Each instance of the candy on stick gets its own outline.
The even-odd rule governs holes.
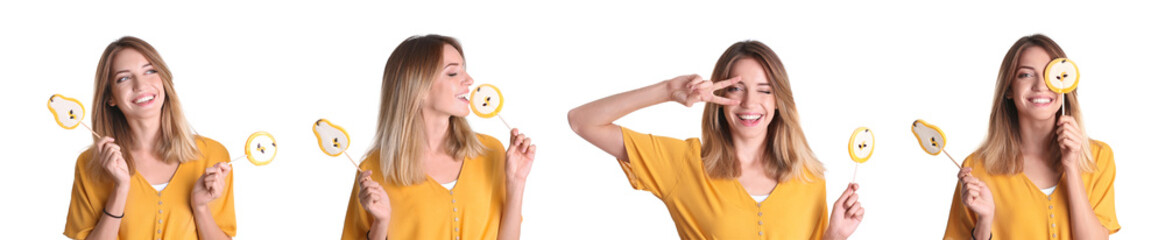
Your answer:
[[[504,103],[504,99],[500,91],[496,86],[489,84],[482,84],[474,89],[471,93],[470,99],[471,103],[471,109],[474,113],[476,115],[483,118],[490,118],[496,116],[499,118],[508,129],[512,129],[504,119],[499,114]]]
[[[866,162],[872,155],[874,148],[874,136],[871,130],[865,127],[856,128],[851,135],[848,147],[849,154],[851,158],[855,163],[855,168],[852,182],[856,182],[857,165]]]
[[[343,154],[349,159],[351,163],[359,169],[359,165],[346,152],[350,143],[350,139],[347,132],[341,127],[333,124],[329,121],[321,118],[313,124],[313,132],[317,139],[321,151],[330,156],[335,157]]]
[[[922,149],[930,155],[938,155],[940,152],[944,154],[959,168],[962,167],[944,150],[946,143],[946,138],[941,129],[920,119],[913,122],[911,130],[918,141]]]
[[[250,135],[247,140],[245,146],[245,157],[252,163],[257,166],[262,166],[270,163],[276,155],[277,151],[277,145],[275,139],[270,133],[263,131],[259,131]],[[231,162],[233,162],[239,158],[237,158]]]
[[[75,129],[78,125],[83,126],[91,132],[94,136],[101,137],[87,125],[83,121],[85,114],[85,110],[81,102],[75,99],[66,97],[59,94],[53,94],[48,101],[47,105],[49,110],[53,114],[55,122],[61,127],[67,129]]]
[[[1049,62],[1044,71],[1044,81],[1048,88],[1054,92],[1062,94],[1061,99],[1061,115],[1065,115],[1065,107],[1066,93],[1072,92],[1077,86],[1079,82],[1079,70],[1074,62],[1066,58],[1057,58]]]

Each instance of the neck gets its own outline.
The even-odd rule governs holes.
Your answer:
[[[733,142],[733,146],[735,149],[737,158],[740,162],[743,169],[760,166],[762,163],[761,159],[763,159],[765,146],[764,147],[765,142],[763,137],[744,137],[736,135],[732,136]]]
[[[1033,119],[1020,116],[1018,123],[1019,127],[1021,146],[1021,152],[1026,155],[1048,156],[1048,145],[1052,143],[1053,132],[1055,125],[1055,117],[1048,119]]]
[[[424,149],[426,154],[447,154],[444,147],[447,140],[450,121],[449,122],[450,116],[446,115],[443,116],[439,115],[422,113],[426,140],[425,141],[426,145]]]
[[[148,159],[156,159],[157,154],[155,148],[161,137],[160,124],[160,118],[152,118],[150,119],[127,119],[133,141],[133,145],[129,151],[135,156],[134,161],[146,160],[145,156],[154,156]]]

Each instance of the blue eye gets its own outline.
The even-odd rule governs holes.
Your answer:
[[[1027,78],[1032,77],[1032,74],[1028,73],[1021,73],[1017,76],[1020,78]]]
[[[147,74],[152,74],[157,73],[157,71],[152,69],[151,70],[147,70],[146,73]]]
[[[731,86],[726,89],[726,91],[731,92],[736,92],[741,90],[740,88],[735,86]]]
[[[115,83],[118,83],[129,80],[129,77],[120,77],[116,79],[115,78]]]

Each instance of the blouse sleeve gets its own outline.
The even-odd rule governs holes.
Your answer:
[[[695,139],[684,141],[678,139],[639,133],[626,128],[622,128],[623,139],[628,156],[627,161],[618,161],[632,186],[635,189],[648,191],[660,198],[666,197],[677,184],[682,174],[695,170],[704,171],[701,169],[693,169],[692,157],[698,158],[699,141]]]
[[[977,215],[964,205],[960,197],[963,189],[959,187],[959,183],[957,181],[952,201],[945,234],[943,239],[952,240],[958,240],[971,239],[973,234],[972,231],[977,221]],[[969,156],[963,162],[963,167],[969,167],[975,160]]]
[[[85,164],[89,159],[90,151],[86,151],[79,156],[75,168],[75,173],[70,203],[65,228],[64,235],[73,239],[85,239],[95,226],[100,218],[103,214],[104,205],[107,195],[98,189],[94,180],[90,176]]]
[[[1115,168],[1113,152],[1111,148],[1106,144],[1095,140],[1093,148],[1097,168],[1094,176],[1092,180],[1092,187],[1089,191],[1088,197],[1099,222],[1108,230],[1110,234],[1116,233],[1121,228],[1117,220],[1114,203],[1114,188]]]

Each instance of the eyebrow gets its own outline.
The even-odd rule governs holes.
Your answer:
[[[117,75],[122,73],[125,72],[129,72],[129,70],[119,70],[115,72],[114,71],[113,75]],[[144,68],[152,66],[152,64],[151,63],[147,63],[143,65],[142,64],[141,68]]]
[[[1020,67],[1016,70],[1024,69],[1025,68],[1030,70],[1035,71],[1035,68],[1030,66],[1018,66]]]
[[[453,66],[458,66],[461,64],[457,63],[450,63],[448,64],[443,68],[447,68]]]

